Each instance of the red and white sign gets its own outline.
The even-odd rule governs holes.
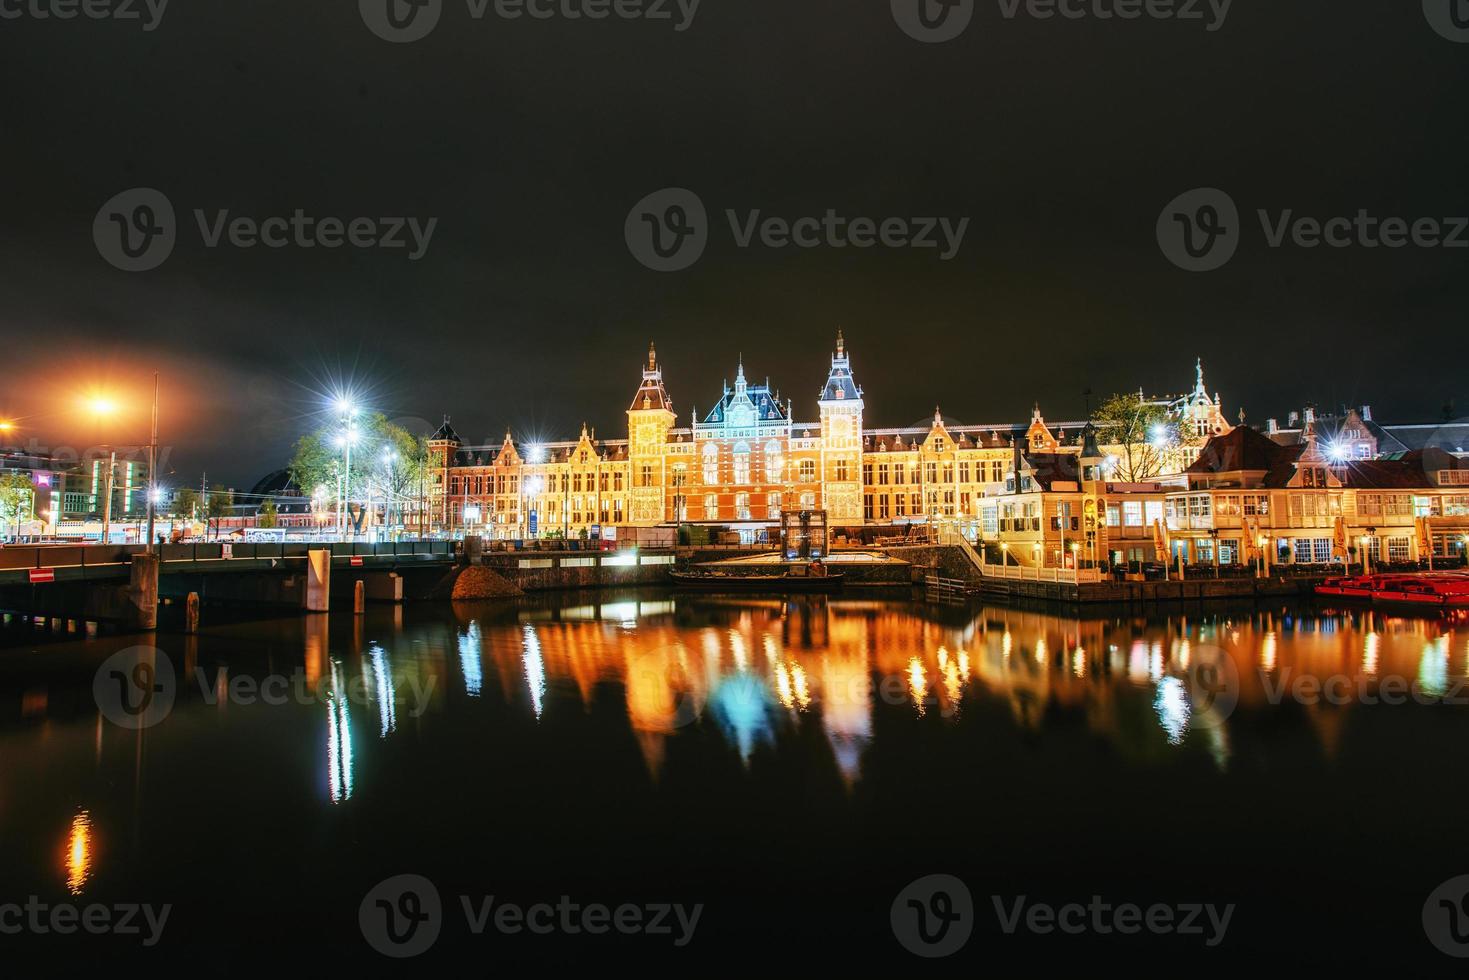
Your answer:
[[[33,584],[54,582],[55,578],[54,571],[50,569],[31,569],[29,572],[29,581]]]
[[[353,567],[359,567],[363,565],[364,561],[363,556],[352,556],[350,559],[350,565]]]

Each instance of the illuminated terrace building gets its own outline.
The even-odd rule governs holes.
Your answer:
[[[795,403],[765,381],[752,384],[742,357],[710,408],[701,412],[690,406],[683,426],[652,345],[627,411],[627,439],[603,440],[585,423],[574,442],[518,443],[508,431],[500,445],[466,446],[447,420],[430,439],[429,503],[436,527],[499,539],[612,537],[621,529],[700,524],[738,533],[745,543],[767,538],[784,511],[826,511],[829,527],[851,530],[866,525],[943,524],[960,529],[971,541],[1010,546],[1010,561],[1048,565],[1152,558],[1154,522],[1164,517],[1179,547],[1195,528],[1178,519],[1175,495],[1188,488],[1206,443],[1245,438],[1274,447],[1294,440],[1274,423],[1264,435],[1226,422],[1220,397],[1205,388],[1201,362],[1190,393],[1138,401],[1166,408],[1177,421],[1176,436],[1150,446],[1157,459],[1147,472],[1118,464],[1129,452],[1083,422],[1048,422],[1037,406],[1026,424],[958,425],[936,409],[932,421],[916,428],[864,429],[864,399],[844,339],[838,334],[824,383],[817,393],[815,419],[800,420]],[[1366,409],[1349,412],[1335,429],[1333,455],[1372,460],[1398,429],[1378,430]],[[1192,561],[1215,545],[1206,529]],[[1373,435],[1371,446],[1346,445],[1352,435]]]
[[[862,524],[863,399],[840,334],[813,421],[796,421],[794,405],[768,383],[750,384],[741,357],[733,380],[703,417],[691,408],[692,424],[681,428],[652,345],[627,414],[627,440],[599,440],[585,424],[577,442],[518,445],[509,432],[499,447],[466,447],[448,421],[430,438],[430,493],[435,517],[442,526],[481,532],[498,539],[553,536],[586,537],[613,526],[650,527],[674,523],[714,524],[740,531],[745,537],[778,524],[782,510],[826,510],[831,523]]]
[[[691,406],[683,427],[652,345],[627,412],[627,439],[601,440],[586,424],[575,442],[518,443],[509,431],[499,446],[466,446],[448,421],[430,438],[429,504],[437,526],[500,538],[589,537],[611,528],[701,524],[736,530],[746,541],[777,525],[782,511],[825,511],[830,527],[941,522],[960,525],[972,539],[982,535],[980,499],[1017,491],[1016,463],[1033,454],[1079,454],[1082,450],[1084,422],[1047,423],[1038,407],[1027,424],[955,425],[936,410],[932,423],[918,428],[864,429],[864,392],[856,381],[849,350],[839,333],[825,380],[817,394],[815,419],[800,420],[795,405],[766,382],[753,384],[740,357],[731,384],[727,381],[712,407],[701,413]],[[1196,455],[1196,448],[1170,468],[1177,473]],[[1215,396],[1207,417],[1221,428]]]

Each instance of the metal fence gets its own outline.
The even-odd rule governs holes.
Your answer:
[[[267,559],[305,559],[310,550],[329,549],[334,557],[390,557],[425,560],[454,558],[456,542],[435,540],[412,540],[380,543],[350,542],[325,544],[297,543],[199,543],[162,545],[159,552],[162,562]],[[37,568],[92,567],[125,564],[146,548],[142,545],[44,545],[0,548],[0,570]]]

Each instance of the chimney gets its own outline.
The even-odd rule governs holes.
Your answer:
[[[1369,405],[1364,405],[1361,407],[1360,414],[1361,418],[1365,421],[1372,421],[1372,407]]]
[[[1266,424],[1266,430],[1267,434],[1276,434],[1279,430],[1279,424],[1277,418],[1268,418]]]

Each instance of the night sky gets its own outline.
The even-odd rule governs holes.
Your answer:
[[[907,425],[942,410],[963,423],[1019,421],[1037,399],[1049,418],[1079,418],[1087,392],[1186,390],[1200,355],[1231,419],[1242,405],[1254,424],[1307,404],[1372,403],[1379,420],[1428,421],[1469,412],[1464,353],[1469,248],[1270,248],[1254,212],[1445,219],[1469,214],[1468,46],[1436,34],[1417,1],[1348,5],[1336,0],[1235,0],[1218,31],[1204,21],[1005,18],[1000,0],[979,0],[967,32],[946,44],[919,43],[898,28],[888,0],[704,0],[685,31],[673,21],[472,18],[465,0],[447,0],[433,33],[415,43],[389,44],[367,29],[354,0],[173,0],[153,31],[131,20],[0,18],[3,352],[0,410],[41,446],[84,445],[103,436],[75,407],[87,388],[104,385],[133,402],[105,439],[143,441],[147,382],[155,365],[164,372],[164,433],[177,483],[217,479],[242,488],[285,461],[294,438],[319,420],[325,392],[349,383],[389,417],[453,422],[467,439],[574,437],[582,420],[619,438],[648,342],[656,339],[682,425],[691,403],[707,411],[742,351],[751,379],[769,378],[811,419],[837,327],[846,331],[870,426]],[[970,219],[961,250],[948,262],[935,249],[737,248],[724,210],[789,218],[825,215]],[[254,217],[437,218],[427,253],[411,262],[405,249],[206,248],[193,209]],[[623,238],[632,205],[667,186],[694,190],[710,212],[708,251],[687,271],[661,274],[638,264]],[[1239,252],[1219,271],[1188,273],[1163,256],[1154,229],[1168,201],[1198,186],[1225,189],[1241,212]],[[107,264],[92,238],[103,202],[134,186],[160,189],[178,212],[177,247],[157,269],[129,274]]]

